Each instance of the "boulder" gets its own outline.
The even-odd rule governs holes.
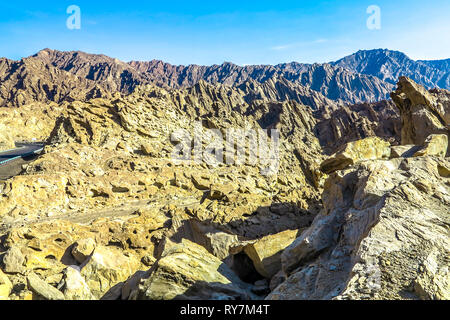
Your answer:
[[[24,266],[25,258],[21,251],[18,247],[14,246],[13,245],[6,253],[3,257],[4,271],[8,273],[20,273],[24,271]]]
[[[141,146],[141,150],[143,154],[149,156],[153,156],[155,153],[154,149],[150,143],[143,143]]]
[[[448,136],[444,134],[434,134],[429,136],[426,140],[422,149],[418,151],[414,154],[415,157],[426,156],[438,156],[443,157],[447,154],[448,144]]]
[[[348,143],[344,145],[334,154],[328,159],[322,162],[320,167],[321,171],[328,174],[338,170],[341,170],[362,161],[389,158],[391,150],[390,149],[390,143],[378,137],[370,137],[368,138]]]
[[[174,245],[164,252],[162,257],[154,266],[148,278],[141,284],[137,293],[132,295],[133,299],[154,300],[171,300],[175,299],[192,300],[237,300],[247,300],[253,297],[249,286],[241,281],[231,270],[231,269],[201,246],[187,240],[182,240],[182,242]]]
[[[126,281],[130,275],[134,274],[140,268],[140,262],[134,255],[125,253],[118,248],[112,247],[98,246],[81,270],[81,274],[84,278],[92,293],[98,300],[107,292],[118,283]]]
[[[30,290],[31,290],[39,296],[39,298],[42,298],[46,300],[65,300],[64,294],[60,291],[46,282],[42,280],[39,276],[32,272],[27,277],[27,283]]]
[[[297,237],[299,233],[299,230],[287,230],[280,233],[264,237],[244,247],[244,251],[251,259],[257,271],[263,276],[268,279],[272,278],[275,274],[281,270],[281,255],[284,249],[290,245]]]
[[[95,300],[95,298],[91,292],[85,280],[78,269],[70,266],[64,270],[64,282],[65,286],[63,291],[66,299],[69,300]]]
[[[0,270],[0,300],[8,300],[8,298],[11,292],[12,288],[13,287],[11,282],[8,277],[4,274],[2,270]]]

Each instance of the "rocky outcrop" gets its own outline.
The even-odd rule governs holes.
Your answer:
[[[448,267],[449,242],[447,226],[449,222],[448,209],[450,198],[450,190],[448,182],[441,174],[440,167],[449,167],[449,159],[428,157],[418,158],[368,161],[347,170],[339,171],[330,176],[323,196],[324,210],[307,230],[282,253],[282,267],[288,278],[269,295],[268,299],[448,299],[450,294]]]
[[[126,64],[101,56],[91,57],[85,54],[52,52],[47,50],[32,58],[54,68],[105,86],[109,96],[88,100],[81,96],[46,105],[35,103],[1,110],[0,123],[5,124],[13,140],[46,140],[46,145],[40,157],[18,168],[19,175],[0,181],[0,295],[15,300],[35,299],[102,300],[135,299],[261,299],[269,295],[269,299],[408,299],[442,299],[448,297],[446,261],[450,166],[445,155],[447,134],[432,131],[421,141],[400,145],[401,119],[411,119],[410,128],[416,128],[419,117],[408,117],[390,101],[344,106],[323,96],[326,88],[317,90],[295,80],[295,73],[316,76],[327,73],[326,85],[333,81],[334,67],[315,65],[313,69],[296,64],[279,66],[284,72],[258,73],[263,67],[253,68],[249,75],[234,65],[217,66],[205,81],[202,67],[190,66],[192,79],[170,73],[168,89],[139,84],[155,81],[144,65]],[[445,109],[444,91],[420,92],[419,96],[431,95],[436,98],[417,98],[418,86],[407,94],[399,93],[405,106],[414,99],[418,115],[435,115]],[[258,133],[260,144],[277,135],[272,129],[277,129],[280,137],[279,152],[274,157],[266,148],[252,145],[251,132]],[[349,96],[362,98],[366,93],[353,91]],[[169,69],[162,70],[158,81],[165,78]],[[229,128],[247,130],[243,136]],[[348,80],[345,71],[338,70],[339,76]],[[39,100],[42,96],[30,94],[30,100]],[[196,84],[184,89],[184,82]],[[338,96],[347,91],[337,88]],[[251,157],[262,156],[255,163]]]
[[[200,82],[191,89],[168,91],[154,87],[138,87],[130,96],[61,103],[57,108],[51,105],[31,111],[42,129],[41,135],[48,134],[47,145],[41,157],[23,168],[22,174],[0,183],[2,198],[0,209],[2,242],[7,253],[0,253],[0,258],[11,272],[7,276],[22,289],[11,292],[10,299],[23,299],[34,295],[23,274],[29,271],[38,272],[41,280],[61,291],[66,299],[124,299],[129,297],[139,278],[160,259],[166,243],[184,238],[201,245],[214,257],[236,273],[234,279],[249,273],[253,278],[245,295],[252,295],[250,286],[264,277],[255,270],[253,262],[243,251],[243,247],[252,241],[288,230],[297,230],[309,226],[318,209],[318,188],[322,178],[318,168],[321,159],[320,144],[313,132],[316,121],[310,108],[294,101],[266,102],[262,100],[247,102],[246,93],[224,86]],[[205,134],[208,128],[224,131],[230,127],[241,129],[279,129],[281,137],[290,143],[280,145],[278,175],[263,175],[265,163],[222,164],[215,166],[199,163],[176,164],[171,157],[176,145],[171,134],[182,128],[192,135],[196,122]],[[17,112],[5,118],[18,125],[11,130],[15,135],[27,116]],[[266,261],[268,269],[280,265],[279,252],[273,249],[278,258]],[[236,148],[248,149],[248,140],[235,138]],[[267,283],[254,289],[259,293],[267,291]],[[30,137],[40,130],[30,125]],[[206,140],[201,142],[202,150],[210,143]]]
[[[449,135],[450,117],[450,92],[446,90],[432,90],[428,91],[413,81],[405,77],[401,77],[398,83],[398,89],[390,95],[399,109],[402,121],[401,140],[401,144],[408,144],[423,145],[428,136],[432,134],[444,134]]]
[[[4,141],[8,141],[9,149],[14,148],[14,142],[21,142],[44,141],[49,137],[51,132],[55,125],[55,121],[62,112],[62,107],[54,103],[45,104],[33,102],[20,108],[0,108],[0,144]]]

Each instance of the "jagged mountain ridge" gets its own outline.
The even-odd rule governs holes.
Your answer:
[[[384,50],[360,51],[339,61],[326,64],[305,64],[294,62],[272,66],[267,65],[240,66],[227,62],[221,65],[205,66],[194,65],[184,66],[177,66],[157,60],[142,62],[133,61],[128,63],[103,55],[91,54],[77,51],[67,52],[45,49],[35,55],[18,61],[0,58],[0,106],[21,106],[35,101],[44,102],[83,101],[98,97],[109,97],[115,93],[131,94],[137,86],[150,84],[169,89],[179,89],[192,87],[201,80],[214,84],[221,84],[238,88],[247,92],[248,99],[288,100],[292,99],[317,109],[326,104],[334,104],[333,100],[340,104],[347,103],[352,104],[366,102],[374,102],[388,99],[397,78],[408,71],[414,80],[427,87],[439,86],[445,88],[449,86],[449,60],[425,61],[413,61],[400,52]]]
[[[411,59],[405,54],[401,52],[384,49],[378,49],[374,50],[361,50],[356,53],[341,59],[330,64],[334,66],[339,66],[355,72],[375,76],[384,81],[394,85],[400,76],[406,76],[412,79],[416,82],[430,89],[436,87],[446,89],[450,89],[450,59],[440,60],[429,60],[431,61],[420,60],[416,61]]]
[[[129,64],[148,76],[152,82],[160,86],[175,88],[180,88],[192,86],[201,79],[211,83],[220,83],[228,85],[239,85],[249,79],[262,83],[274,77],[282,77],[296,85],[300,85],[318,92],[332,100],[340,100],[350,103],[356,103],[366,101],[379,101],[387,98],[392,86],[381,81],[377,78],[372,76],[357,74],[340,67],[335,67],[329,64],[301,64],[296,62],[273,66],[267,65],[240,66],[227,62],[221,65],[214,65],[209,67],[193,65],[187,66],[174,66],[158,60],[147,62],[141,62],[133,61]]]

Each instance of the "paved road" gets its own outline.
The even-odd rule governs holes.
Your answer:
[[[19,147],[19,148],[2,152],[0,152],[0,166],[12,161],[34,155],[43,150],[43,145],[39,144],[24,144]]]
[[[10,178],[18,174],[22,171],[22,165],[27,163],[34,159],[37,155],[43,148],[43,144],[20,144],[16,149],[0,152],[0,180],[5,180]]]

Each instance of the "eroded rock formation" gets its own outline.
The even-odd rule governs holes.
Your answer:
[[[450,167],[448,155],[447,90],[427,90],[403,77],[392,101],[346,106],[279,76],[272,76],[263,83],[245,78],[238,87],[199,81],[189,88],[175,89],[136,85],[130,94],[124,94],[130,89],[105,80],[107,95],[93,99],[82,97],[45,104],[34,102],[19,108],[1,109],[0,125],[7,126],[11,141],[46,140],[46,146],[41,156],[22,168],[21,174],[0,182],[0,298],[17,299],[402,299],[449,299],[448,255],[449,241]],[[205,151],[220,135],[225,136],[229,128],[278,130],[281,140],[276,172],[269,171],[267,163],[212,163],[210,153],[202,153],[203,161],[195,162],[195,145]],[[93,75],[74,63],[89,57],[43,52],[36,58],[81,78],[106,79],[111,71],[119,77],[131,67],[141,70],[151,66],[122,64],[111,70],[105,66]],[[259,150],[248,148],[249,140],[238,136],[231,144],[224,140],[224,160],[232,157],[230,153],[242,149],[247,158]],[[174,161],[174,152],[181,145],[190,147],[185,163]],[[201,142],[194,139],[195,127],[205,135]],[[110,63],[107,57],[100,56],[95,64]],[[423,118],[431,125],[421,130]],[[179,130],[189,133],[185,140]],[[130,71],[130,77],[140,77]]]

